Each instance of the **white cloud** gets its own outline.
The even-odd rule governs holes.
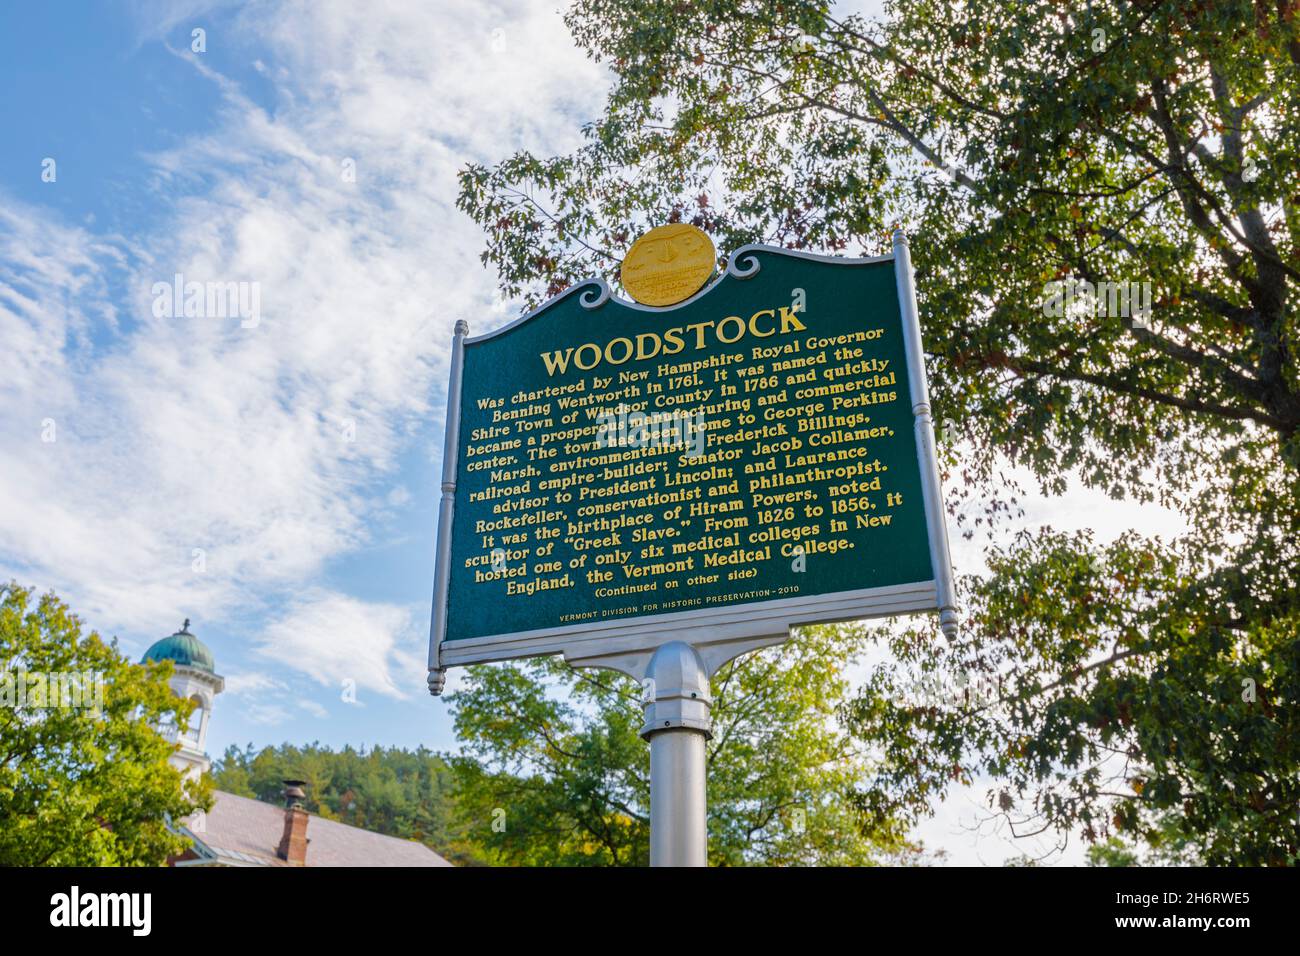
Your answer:
[[[209,621],[238,610],[257,615],[317,578],[327,562],[367,544],[372,520],[409,499],[396,465],[418,426],[439,418],[452,321],[491,313],[493,281],[476,260],[482,235],[454,206],[457,170],[470,159],[492,160],[523,146],[549,151],[573,146],[579,118],[595,114],[603,86],[600,72],[574,48],[554,7],[543,3],[285,4],[223,12],[221,3],[141,4],[143,38],[177,43],[178,69],[196,69],[219,89],[222,104],[210,129],[148,159],[157,200],[170,210],[155,231],[122,239],[64,225],[47,210],[0,203],[0,457],[0,499],[24,504],[0,510],[0,574],[48,582],[99,628],[150,636],[180,608]],[[155,318],[150,287],[177,273],[196,281],[259,283],[262,322],[243,329],[237,319]],[[208,22],[209,48],[252,48],[277,83],[272,104],[260,104],[168,32],[208,14],[230,18],[217,30]],[[294,662],[311,673],[333,673],[337,659]],[[366,670],[376,689],[395,687],[385,670]],[[41,442],[44,420],[56,422],[57,442]],[[356,183],[341,177],[343,159],[355,162]],[[493,30],[501,30],[508,50],[493,50]]]
[[[258,637],[257,655],[299,671],[323,685],[341,689],[346,681],[353,681],[358,691],[369,689],[391,697],[405,698],[421,688],[422,668],[415,641],[423,633],[414,630],[413,615],[408,609],[363,601],[322,590],[312,590],[294,602],[281,617],[269,624]]]
[[[312,700],[304,698],[299,702],[300,708],[312,716],[323,720],[329,718],[329,711],[323,706]]]
[[[241,714],[246,721],[252,724],[270,726],[281,724],[289,720],[292,715],[286,708],[277,703],[255,702],[241,708]]]
[[[280,694],[288,690],[287,684],[263,672],[237,672],[224,675],[224,693],[233,696],[252,696]]]

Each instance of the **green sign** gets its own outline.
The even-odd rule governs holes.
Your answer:
[[[431,667],[563,650],[570,658],[650,648],[670,635],[700,641],[783,635],[796,623],[945,607],[952,586],[913,305],[894,256],[869,261],[822,257],[759,246],[736,251],[727,272],[691,299],[674,307],[652,308],[616,298],[600,279],[575,286],[518,321],[489,335],[456,339],[444,491]]]

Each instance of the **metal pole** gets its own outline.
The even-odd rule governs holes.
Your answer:
[[[440,664],[440,647],[446,631],[451,553],[451,535],[456,483],[462,375],[464,360],[464,342],[469,330],[468,323],[463,319],[455,321],[446,413],[443,466],[435,564],[435,580],[432,607],[427,682],[431,695],[440,696],[445,688],[446,668]]]
[[[706,669],[697,651],[685,642],[675,641],[659,647],[651,658],[644,683],[646,723],[640,734],[650,743],[650,866],[707,866],[706,798],[706,765],[705,742],[711,737],[710,696]]]
[[[953,568],[948,541],[929,393],[926,377],[913,271],[907,236],[900,228],[893,233],[897,288],[907,357],[910,394],[913,410],[921,481],[926,511],[941,630],[949,640],[956,638],[958,629],[957,602]]]

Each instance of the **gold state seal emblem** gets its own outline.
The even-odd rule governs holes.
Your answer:
[[[677,223],[655,227],[637,239],[624,258],[620,275],[623,287],[634,300],[645,305],[658,307],[672,305],[687,299],[701,288],[713,273],[716,263],[716,254],[712,241],[702,230],[689,224]]]

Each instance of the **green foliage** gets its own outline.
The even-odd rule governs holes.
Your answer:
[[[1089,866],[1129,867],[1143,865],[1166,866],[1197,866],[1203,863],[1202,855],[1195,844],[1183,831],[1180,818],[1173,814],[1166,814],[1161,820],[1150,840],[1139,843],[1113,835],[1088,847],[1086,857]]]
[[[857,732],[887,747],[885,787],[858,796],[863,815],[923,814],[928,800],[951,781],[989,772],[1005,782],[997,804],[1016,830],[1038,829],[1043,819],[1078,828],[1089,842],[1118,834],[1157,850],[1193,838],[1209,863],[1293,861],[1297,850],[1295,813],[1300,800],[1300,739],[1293,732],[1300,681],[1295,630],[1243,613],[1224,590],[1192,578],[1180,552],[1131,534],[1096,552],[1088,536],[1048,532],[1021,535],[1009,549],[990,550],[990,577],[966,581],[971,612],[965,639],[953,646],[934,640],[920,627],[882,635],[894,650],[895,664],[878,670],[845,716]],[[939,706],[909,698],[903,689],[919,675],[940,681],[951,674],[996,675],[989,693]]]
[[[1115,837],[1110,837],[1103,842],[1094,843],[1087,848],[1086,857],[1089,866],[1100,867],[1133,867],[1139,865],[1138,854],[1131,848]]]
[[[644,721],[639,684],[607,671],[574,671],[556,657],[512,665],[471,667],[466,687],[450,696],[457,731],[467,755],[452,762],[458,785],[457,813],[468,833],[492,863],[519,865],[646,865],[648,861],[648,747],[638,734]],[[922,859],[898,822],[885,819],[864,834],[856,825],[846,793],[871,767],[831,718],[849,688],[844,672],[861,649],[861,630],[855,627],[805,629],[785,647],[752,654],[723,667],[713,680],[713,738],[707,746],[709,859],[713,865],[844,865]]]
[[[207,783],[186,782],[167,761],[174,748],[153,727],[174,720],[183,730],[193,705],[174,696],[169,689],[170,662],[143,667],[132,663],[94,632],[83,636],[81,623],[54,594],[45,594],[33,606],[31,590],[12,583],[0,586],[0,679],[13,678],[0,711],[0,864],[11,866],[157,866],[185,848],[185,842],[166,828],[165,817],[180,819],[211,804]],[[87,684],[102,680],[102,707],[51,706],[54,696],[17,695],[19,670],[31,677],[53,675],[95,674]]]
[[[422,748],[412,751],[396,748],[355,749],[349,746],[337,751],[314,743],[301,747],[289,744],[265,747],[256,752],[250,743],[244,750],[231,746],[214,766],[212,778],[217,789],[275,804],[283,804],[284,779],[306,780],[306,808],[317,815],[371,831],[424,843],[445,857],[460,864],[477,862],[475,850],[459,839],[449,819],[454,800],[449,767],[442,756]]]
[[[990,802],[1024,826],[1075,826],[1091,841],[1123,832],[1155,849],[1167,827],[1202,845],[1206,863],[1288,863],[1300,852],[1297,661],[1300,651],[1300,376],[1296,358],[1296,290],[1300,275],[1300,19],[1292,5],[1236,0],[1100,0],[1049,4],[1024,0],[891,0],[884,23],[839,14],[822,2],[577,0],[567,18],[576,39],[614,73],[608,105],[575,154],[543,159],[525,153],[462,172],[460,204],[487,232],[484,262],[498,270],[502,291],[534,301],[594,272],[615,279],[621,253],[645,224],[689,220],[713,234],[724,251],[752,241],[871,254],[886,251],[891,226],[904,224],[912,242],[936,420],[957,423],[943,450],[950,509],[965,534],[993,533],[1017,515],[1017,488],[1003,477],[1009,464],[1027,470],[1045,493],[1062,494],[1073,479],[1115,497],[1158,502],[1183,514],[1189,532],[1170,543],[1128,535],[1101,553],[1086,539],[1040,530],[989,554],[989,574],[964,584],[970,620],[959,646],[947,646],[932,627],[877,631],[898,659],[844,715],[849,729],[890,757],[856,799],[867,831],[932,808],[951,783],[995,771],[1006,785]],[[1092,282],[1150,282],[1154,304],[1150,316],[1043,309],[1050,281],[1076,277]],[[944,679],[1004,674],[1012,697],[999,712],[916,704],[906,689],[919,673]],[[1240,700],[1246,678],[1259,688],[1255,704]]]

